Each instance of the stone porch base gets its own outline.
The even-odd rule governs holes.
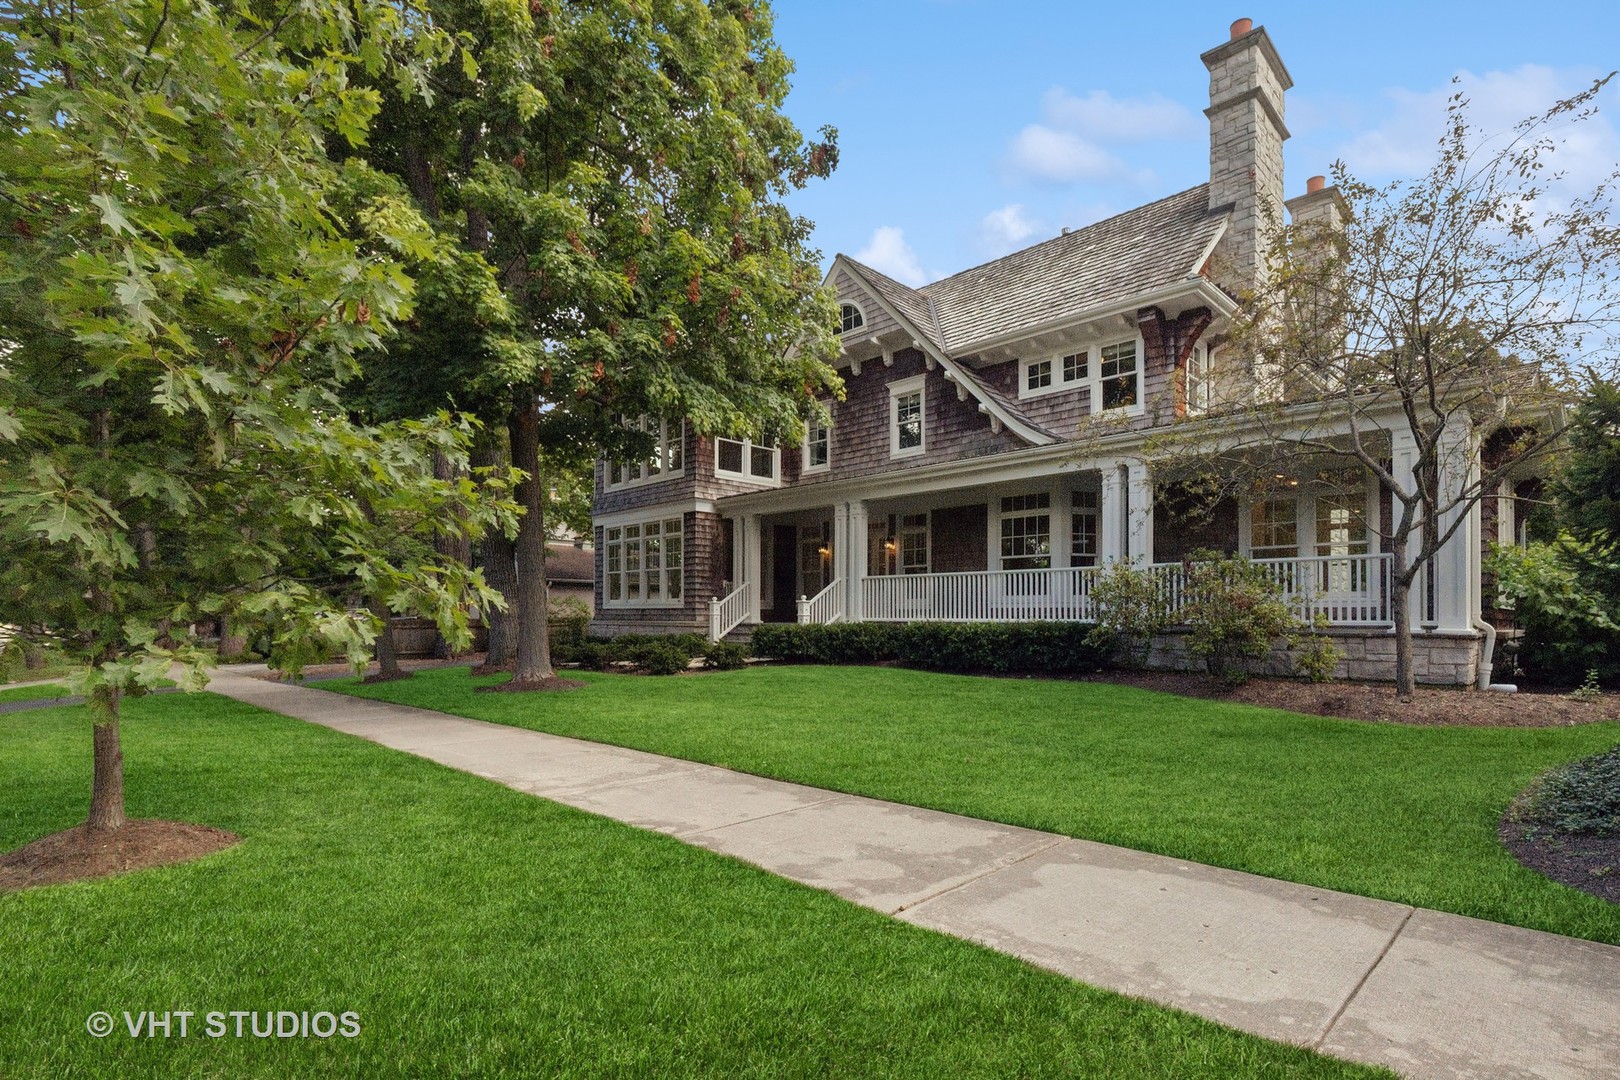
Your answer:
[[[1475,632],[1417,632],[1413,636],[1413,660],[1417,682],[1425,684],[1466,686],[1475,684],[1480,660],[1481,636]],[[1394,681],[1396,640],[1392,631],[1380,629],[1335,628],[1323,633],[1345,654],[1335,668],[1335,677],[1371,681]],[[1202,660],[1188,655],[1185,631],[1170,631],[1156,638],[1148,660],[1149,666],[1166,670],[1204,671]],[[1257,674],[1290,676],[1294,673],[1292,651],[1278,648],[1251,669]]]

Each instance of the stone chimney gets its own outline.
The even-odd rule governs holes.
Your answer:
[[[1308,178],[1305,193],[1287,200],[1285,204],[1292,225],[1321,230],[1325,234],[1332,234],[1341,231],[1349,215],[1348,206],[1342,195],[1336,187],[1327,185],[1325,176],[1318,175]]]
[[[1284,93],[1293,83],[1265,29],[1246,18],[1233,22],[1229,41],[1201,55],[1210,75],[1210,106],[1205,111],[1210,123],[1210,211],[1228,211],[1231,221],[1213,256],[1213,271],[1217,282],[1236,294],[1256,289],[1263,282],[1267,251],[1275,235],[1283,204],[1283,142],[1289,137],[1284,122]]]

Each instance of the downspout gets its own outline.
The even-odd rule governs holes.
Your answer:
[[[1492,688],[1491,680],[1494,652],[1497,636],[1497,631],[1493,624],[1483,619],[1480,612],[1476,610],[1471,617],[1471,623],[1474,628],[1483,632],[1484,638],[1476,685],[1477,689],[1483,691]]]

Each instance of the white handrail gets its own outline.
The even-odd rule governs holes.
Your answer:
[[[836,579],[813,597],[801,597],[797,604],[797,621],[801,624],[829,624],[843,619],[843,579]]]
[[[718,641],[748,618],[752,610],[752,582],[745,582],[725,598],[711,598],[709,613],[709,640]]]
[[[873,621],[933,620],[938,621],[1091,621],[1094,616],[1090,589],[1097,571],[1093,568],[978,571],[870,577],[863,579],[864,618]]]

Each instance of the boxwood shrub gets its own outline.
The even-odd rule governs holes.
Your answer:
[[[863,664],[895,661],[929,670],[959,672],[1055,674],[1089,673],[1100,669],[1111,649],[1089,640],[1091,624],[1060,622],[988,623],[917,622],[904,624],[860,623],[821,625],[767,624],[755,628],[751,643],[755,654],[797,663]]]

